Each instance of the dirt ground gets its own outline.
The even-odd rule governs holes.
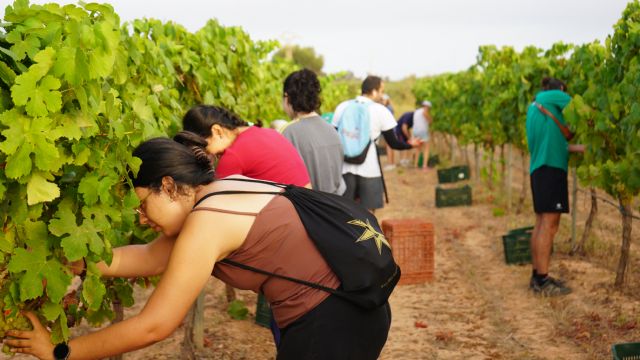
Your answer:
[[[435,280],[427,284],[398,286],[390,299],[393,315],[393,322],[387,343],[380,358],[384,360],[461,359],[611,359],[611,344],[640,340],[640,282],[637,278],[638,271],[633,272],[625,291],[615,291],[612,286],[615,274],[612,267],[584,258],[573,258],[563,253],[561,246],[557,246],[553,256],[551,273],[568,281],[574,292],[561,298],[538,298],[527,289],[531,271],[529,266],[506,265],[500,236],[510,229],[531,224],[533,216],[529,204],[522,215],[495,216],[495,193],[489,193],[484,185],[472,181],[474,201],[470,207],[436,208],[434,196],[437,178],[435,169],[425,172],[414,169],[397,168],[385,173],[391,202],[375,215],[380,219],[420,218],[432,222],[435,227]],[[205,350],[197,356],[202,359],[275,359],[275,350],[269,330],[254,324],[256,295],[240,290],[237,296],[246,303],[251,313],[247,320],[233,320],[227,315],[224,285],[212,278],[207,287],[205,313],[206,325]],[[123,359],[182,359],[181,346],[184,331],[181,327],[168,339],[148,348],[125,354]],[[127,317],[139,311],[150,292],[150,289],[136,289],[137,305],[125,311]],[[638,257],[638,241],[633,244],[633,256]],[[565,233],[569,217],[565,215],[562,220]],[[563,242],[561,233],[555,241]],[[87,329],[76,329],[77,334]],[[616,245],[618,238],[612,236]]]

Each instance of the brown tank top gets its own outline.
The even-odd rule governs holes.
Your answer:
[[[273,273],[317,283],[335,289],[340,285],[339,280],[321,255],[308,235],[291,202],[282,196],[276,196],[258,213],[237,212],[207,207],[197,207],[194,211],[213,211],[248,216],[257,216],[242,246],[230,254],[227,259]],[[226,264],[217,262],[211,274],[234,287],[262,293],[271,305],[276,323],[280,328],[284,328],[318,305],[329,296],[327,292],[282,279],[245,270]]]

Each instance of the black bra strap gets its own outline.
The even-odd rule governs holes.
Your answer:
[[[279,192],[275,192],[247,191],[233,190],[230,190],[226,191],[212,192],[205,195],[200,199],[197,201],[193,207],[194,208],[208,198],[212,196],[219,195],[243,194],[257,194],[276,195],[280,195],[283,193]]]

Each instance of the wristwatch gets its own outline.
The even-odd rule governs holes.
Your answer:
[[[67,343],[60,343],[55,346],[53,351],[54,359],[57,360],[66,360],[69,358],[70,354],[70,349]]]

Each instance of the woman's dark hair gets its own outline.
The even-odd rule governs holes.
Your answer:
[[[133,183],[134,187],[146,187],[154,189],[160,188],[163,177],[169,176],[179,185],[196,186],[211,183],[214,179],[214,171],[207,155],[201,147],[189,147],[168,138],[155,138],[146,141],[139,145],[133,152],[133,156],[140,158],[142,161],[138,174],[133,179]]]
[[[566,91],[567,87],[565,83],[558,79],[549,77],[546,77],[542,79],[542,89],[545,90],[557,90]]]
[[[183,117],[183,129],[197,134],[205,138],[211,136],[211,128],[215,123],[225,128],[232,130],[238,127],[245,126],[249,126],[246,122],[230,111],[222,107],[210,105],[198,105],[191,108]]]
[[[292,107],[295,112],[308,113],[316,111],[320,108],[321,104],[320,98],[321,86],[316,74],[312,71],[307,69],[303,69],[292,73],[288,75],[284,82],[283,91]]]
[[[383,80],[379,77],[370,75],[366,77],[361,86],[361,93],[362,95],[366,95],[370,94],[375,90],[379,90],[381,86]]]

